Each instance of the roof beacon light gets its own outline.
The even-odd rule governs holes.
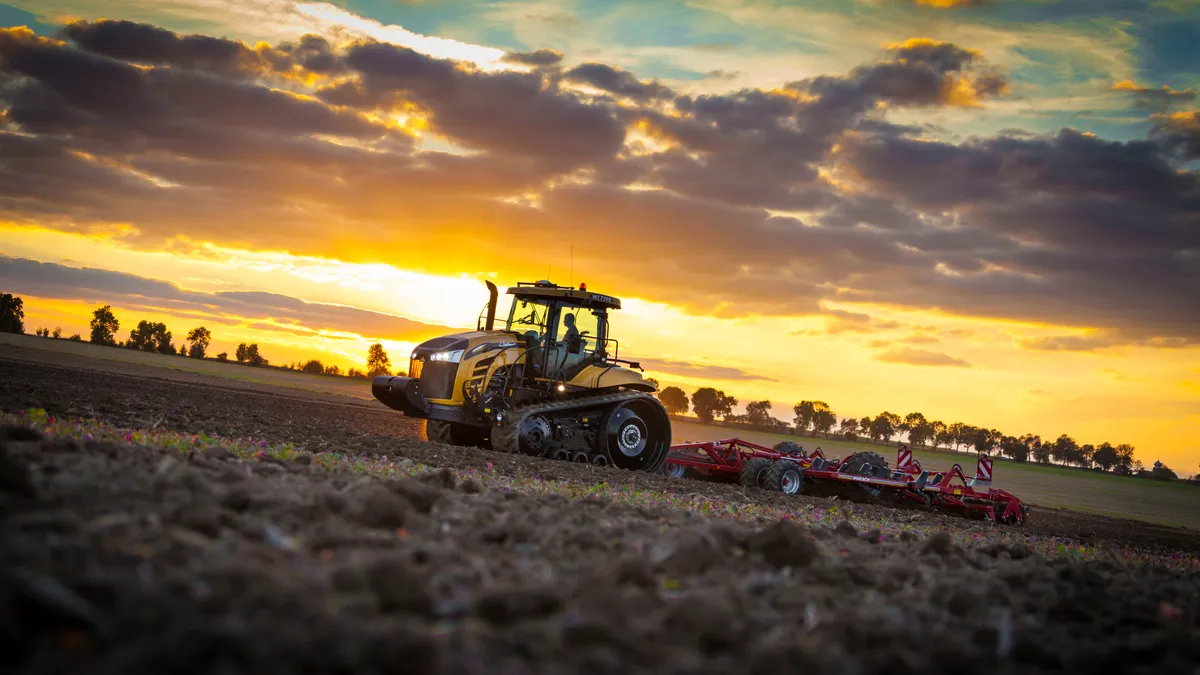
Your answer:
[[[586,291],[586,284],[587,283],[581,282],[580,286],[580,290],[582,291]]]

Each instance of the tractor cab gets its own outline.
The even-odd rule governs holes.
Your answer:
[[[620,309],[620,302],[617,298],[587,291],[584,283],[578,288],[560,286],[544,280],[535,282],[522,282],[506,291],[513,297],[504,329],[513,333],[523,340],[528,351],[524,360],[533,378],[563,382],[568,381],[589,365],[609,361],[608,346],[616,343],[608,338],[608,309]]]

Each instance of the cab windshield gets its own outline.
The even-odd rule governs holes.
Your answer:
[[[537,340],[541,340],[545,334],[547,326],[547,318],[549,314],[549,305],[545,302],[536,299],[514,298],[506,326],[507,330],[530,336]]]

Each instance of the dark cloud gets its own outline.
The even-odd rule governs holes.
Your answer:
[[[600,63],[584,63],[564,73],[564,78],[571,81],[587,84],[616,95],[643,102],[673,97],[674,93],[670,88],[655,82],[642,82],[632,73]]]
[[[511,52],[504,54],[501,60],[502,62],[540,67],[551,66],[556,65],[562,61],[563,57],[562,53],[552,49],[541,49],[531,52]]]
[[[228,291],[205,293],[185,290],[172,283],[121,272],[35,261],[0,254],[0,279],[8,292],[46,298],[79,299],[149,311],[155,310],[206,319],[219,319],[222,323],[231,324],[257,320],[256,327],[309,334],[322,330],[356,333],[366,338],[418,341],[457,330],[453,328],[428,324],[398,316],[346,306],[308,302],[285,295],[262,292]],[[128,326],[134,318],[119,317]]]
[[[640,359],[634,358],[645,370],[653,372],[685,377],[709,380],[762,381],[775,382],[775,378],[748,372],[744,370],[730,367],[699,364],[683,361],[652,359]]]
[[[85,50],[96,54],[134,63],[179,66],[229,74],[256,69],[260,62],[258,54],[241,42],[201,35],[181,35],[155,26],[119,20],[102,20],[97,22],[81,21],[70,23],[61,29],[60,37],[71,40]]]
[[[874,359],[879,362],[897,364],[924,366],[970,368],[971,364],[964,360],[941,353],[922,349],[908,348],[896,348],[875,355]]]
[[[1153,117],[1154,124],[1151,134],[1162,143],[1166,151],[1184,160],[1192,160],[1200,158],[1200,111],[1189,111],[1165,115],[1157,115]]]

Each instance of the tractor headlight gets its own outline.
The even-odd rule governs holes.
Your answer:
[[[464,350],[458,350],[438,352],[430,354],[429,359],[432,361],[456,363],[460,362],[464,354]]]

